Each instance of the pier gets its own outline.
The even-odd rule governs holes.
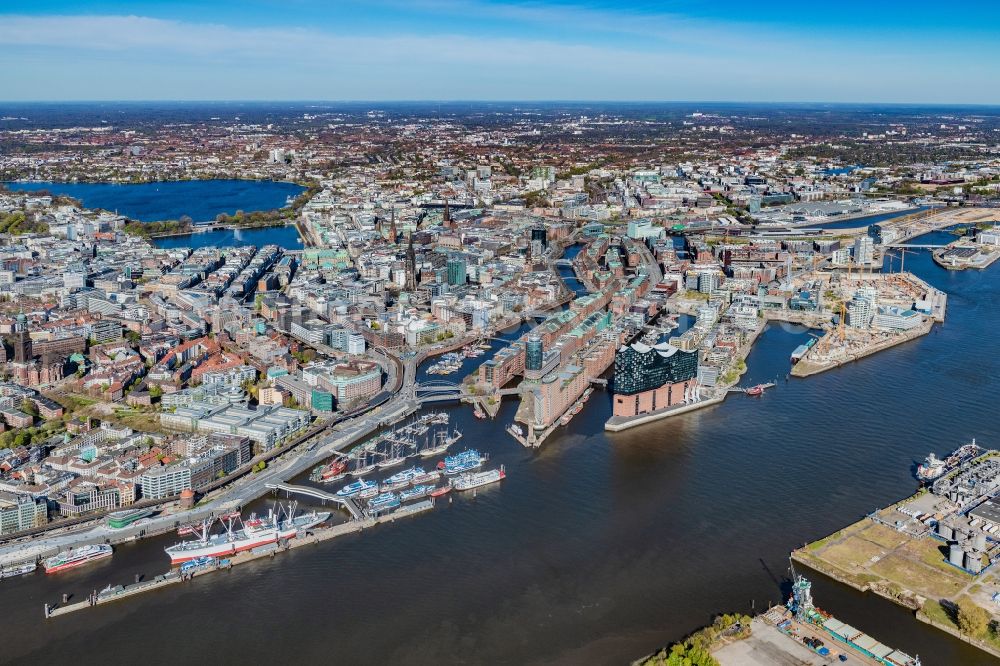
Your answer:
[[[43,610],[46,618],[53,618],[127,598],[145,592],[189,581],[201,576],[221,571],[230,571],[233,567],[264,558],[272,558],[281,553],[348,534],[356,533],[383,523],[390,523],[400,518],[421,514],[434,508],[434,499],[430,498],[410,505],[403,506],[391,513],[375,518],[364,518],[328,527],[309,530],[303,535],[282,543],[272,544],[236,554],[228,558],[218,558],[213,565],[182,574],[179,569],[174,569],[145,581],[139,581],[129,585],[112,587],[106,591],[92,593],[82,601],[58,604],[45,604]]]
[[[265,485],[265,488],[276,491],[284,491],[286,495],[297,494],[303,495],[321,500],[323,502],[329,501],[342,505],[351,515],[353,520],[360,520],[364,518],[363,513],[356,503],[352,498],[339,496],[335,494],[326,492],[313,487],[305,486],[300,486],[282,482],[278,483],[269,483]]]

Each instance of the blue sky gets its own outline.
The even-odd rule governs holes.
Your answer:
[[[190,0],[151,2],[9,0],[0,6],[0,100],[148,100],[152,99],[355,100],[700,100],[861,102],[1000,103],[1000,3],[975,0],[952,6],[944,3],[842,0],[837,2],[693,0],[613,2],[602,0],[467,0]]]

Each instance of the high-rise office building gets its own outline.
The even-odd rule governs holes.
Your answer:
[[[532,336],[527,339],[526,344],[526,351],[525,366],[526,370],[537,371],[541,370],[543,362],[543,342],[541,338],[537,336]]]
[[[467,281],[467,268],[465,260],[460,258],[450,258],[447,263],[447,280],[449,285],[456,286],[465,285]]]
[[[855,240],[853,252],[853,257],[855,264],[862,265],[868,265],[874,263],[874,241],[872,237],[867,235],[862,235]]]

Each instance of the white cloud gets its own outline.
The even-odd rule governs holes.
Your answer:
[[[343,34],[311,28],[260,27],[250,28],[136,16],[38,16],[10,15],[1,17],[0,60],[10,80],[0,91],[0,97],[15,99],[63,98],[142,99],[662,99],[926,101],[930,91],[926,83],[946,67],[932,52],[917,60],[876,49],[865,50],[769,33],[753,35],[681,21],[657,45],[644,40],[572,41],[572,29],[551,38],[484,37],[461,34]],[[999,75],[984,63],[966,63],[961,74],[980,83],[952,101],[997,101],[975,97],[995,94]],[[571,21],[563,10],[499,7],[492,11],[523,15],[536,22]],[[628,16],[614,29],[661,34],[674,19],[658,19],[643,27]],[[602,13],[583,13],[572,20],[596,30],[607,19]]]

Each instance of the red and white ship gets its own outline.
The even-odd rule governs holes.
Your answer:
[[[67,550],[47,559],[42,563],[47,574],[81,566],[95,560],[111,557],[113,553],[112,546],[105,544],[93,544]]]
[[[193,529],[198,539],[182,542],[164,549],[170,557],[172,564],[178,564],[203,557],[223,557],[296,537],[300,533],[328,519],[332,515],[328,512],[314,512],[294,516],[294,502],[288,512],[271,509],[266,517],[253,516],[242,522],[238,515],[222,521],[226,531],[210,535],[211,520],[204,521],[201,526]]]

